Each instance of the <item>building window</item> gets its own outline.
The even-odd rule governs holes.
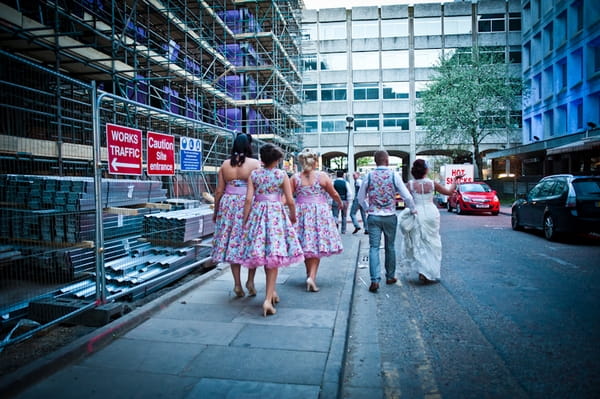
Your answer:
[[[546,54],[552,51],[553,49],[553,25],[554,24],[550,23],[544,27],[543,34],[543,53]]]
[[[581,100],[578,100],[571,103],[571,108],[569,118],[573,124],[573,131],[579,130],[583,128],[583,104]]]
[[[305,85],[303,88],[303,95],[304,101],[308,102],[317,101],[317,85]]]
[[[379,52],[352,52],[352,70],[366,70],[379,69]]]
[[[555,37],[555,42],[557,46],[561,46],[566,40],[567,24],[567,13],[568,12],[564,11],[558,15],[556,19],[555,27],[554,31]]]
[[[568,65],[569,73],[569,77],[570,81],[569,83],[569,87],[572,87],[578,84],[582,81],[583,76],[582,49],[578,49],[571,53],[571,57],[569,57],[569,67]]]
[[[317,69],[317,55],[315,54],[305,54],[302,56],[303,70],[306,71],[316,71]]]
[[[523,132],[523,137],[527,137],[527,141],[531,142],[533,138],[532,135],[533,137],[531,126],[531,119],[527,119],[524,121]]]
[[[483,14],[478,16],[478,32],[500,32],[505,31],[505,18],[504,14]]]
[[[379,131],[379,114],[356,114],[354,122],[355,130],[358,131]]]
[[[332,71],[347,70],[347,53],[320,53],[320,68],[322,71],[327,70]]]
[[[567,59],[563,58],[557,62],[555,67],[556,69],[555,74],[554,72],[555,86],[556,90],[559,91],[566,89],[567,85]]]
[[[524,59],[523,68],[526,69],[530,67],[531,65],[531,42],[527,42],[523,44]]]
[[[420,112],[416,113],[416,129],[418,130],[422,130],[426,129],[427,125],[427,121],[425,117],[424,118],[424,113]]]
[[[390,114],[383,114],[383,128],[386,130],[409,130],[409,113],[392,113]]]
[[[429,81],[415,81],[415,94],[416,98],[421,98],[422,93],[428,90]]]
[[[444,51],[444,55],[446,59],[454,58],[458,58],[459,64],[470,64],[472,61],[472,52],[471,48],[445,48]]]
[[[556,129],[557,135],[563,135],[567,133],[568,126],[567,125],[567,109],[566,105],[561,105],[556,108]]]
[[[441,17],[429,17],[427,18],[414,18],[414,36],[436,36],[441,35]]]
[[[520,47],[515,47],[511,46],[509,50],[509,62],[512,63],[521,63],[522,59],[522,53]]]
[[[505,63],[505,47],[491,46],[489,47],[480,47],[480,53],[483,57],[482,56],[482,61],[489,63]]]
[[[308,41],[313,40],[317,40],[317,25],[315,24],[303,24],[302,27],[302,39]]]
[[[382,69],[408,68],[409,64],[408,59],[408,51],[384,51],[380,54],[382,54]]]
[[[521,29],[521,15],[518,13],[509,13],[509,31],[520,31]]]
[[[383,99],[409,99],[409,82],[383,82]]]
[[[346,22],[335,22],[331,23],[319,23],[319,36],[320,40],[325,40],[346,39]]]
[[[416,68],[430,68],[438,64],[439,64],[439,59],[441,55],[442,49],[424,49],[422,50],[414,50],[414,60]]]
[[[444,22],[444,35],[463,34],[472,34],[472,23],[471,16],[452,16],[450,17],[444,17],[443,24]]]
[[[571,16],[568,25],[573,27],[573,30],[570,32],[571,36],[575,34],[583,29],[583,0],[575,0],[571,5],[570,10]]]
[[[553,86],[553,68],[554,67],[550,66],[543,71],[543,82],[542,80],[543,88],[543,97],[546,98],[552,97],[554,93]]]
[[[321,101],[342,101],[347,100],[347,90],[345,84],[322,84],[321,87]]]
[[[379,25],[377,20],[372,20],[368,21],[352,21],[352,39],[375,38],[379,38]]]
[[[377,83],[354,83],[354,100],[375,100],[379,99],[379,89]]]
[[[321,130],[323,133],[338,132],[346,132],[346,123],[345,116],[323,116],[321,122]]]
[[[389,20],[381,20],[381,38],[390,37],[408,37],[408,19],[391,19]]]
[[[543,119],[544,117],[544,122],[543,126],[544,132],[544,137],[550,137],[554,136],[554,119],[553,111],[551,110],[547,110],[549,111],[544,112]]]
[[[541,100],[542,93],[541,80],[541,73],[536,75],[532,78],[532,98],[534,101],[534,103],[540,100]]]
[[[315,119],[305,119],[304,124],[305,128],[304,131],[306,133],[314,133],[318,132],[318,121]]]
[[[510,124],[512,128],[523,128],[522,113],[519,109],[519,111],[511,111],[510,114]]]
[[[600,37],[598,37],[593,40],[589,42],[588,46],[589,74],[592,75],[600,71]],[[589,80],[589,75],[588,78]]]
[[[532,40],[531,49],[531,59],[532,65],[534,65],[541,60],[543,56],[541,32],[533,36]]]

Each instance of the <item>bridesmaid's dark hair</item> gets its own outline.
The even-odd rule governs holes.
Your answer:
[[[253,157],[251,144],[252,140],[251,136],[247,134],[242,133],[238,134],[234,141],[230,158],[230,164],[234,167],[243,165],[245,159]]]
[[[283,152],[278,146],[268,143],[261,147],[260,152],[261,161],[266,165],[268,165],[283,158]]]
[[[422,159],[416,159],[413,163],[413,165],[411,169],[411,173],[412,175],[415,179],[419,179],[423,178],[426,174],[428,167],[426,161]]]

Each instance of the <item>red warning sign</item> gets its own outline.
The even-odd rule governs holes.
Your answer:
[[[147,134],[147,175],[174,175],[175,171],[175,153],[174,136],[149,131]]]
[[[112,124],[106,124],[107,146],[109,170],[110,174],[135,175],[142,175],[142,131],[140,130]]]

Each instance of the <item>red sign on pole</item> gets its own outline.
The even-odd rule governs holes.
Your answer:
[[[142,175],[142,131],[137,129],[130,128],[112,124],[106,124],[108,161],[109,167],[109,173],[113,174],[132,175]]]
[[[147,174],[159,176],[174,175],[175,171],[175,153],[174,136],[149,131],[147,134]]]

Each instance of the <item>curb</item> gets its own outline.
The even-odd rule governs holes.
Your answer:
[[[60,349],[21,368],[7,375],[0,377],[0,396],[5,398],[17,394],[34,383],[54,373],[66,365],[74,362],[98,351],[109,344],[116,338],[121,336],[150,318],[154,314],[179,298],[203,284],[208,280],[218,276],[228,269],[228,265],[223,267],[219,266],[199,276],[193,280],[167,293],[100,328],[82,337]]]

